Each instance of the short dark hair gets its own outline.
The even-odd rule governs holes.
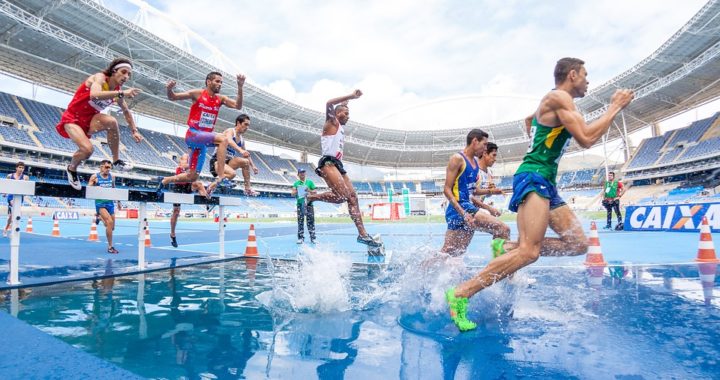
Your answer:
[[[468,133],[466,141],[466,145],[470,145],[471,144],[473,139],[481,140],[484,138],[488,138],[489,136],[488,134],[480,129],[475,128],[477,129],[473,129]]]
[[[105,70],[102,71],[104,75],[109,76],[113,76],[111,75],[115,72],[114,67],[119,64],[124,63],[129,64],[132,68],[132,63],[129,58],[119,57],[121,58],[116,58],[112,61],[110,63]]]
[[[489,154],[493,152],[498,150],[498,147],[496,143],[492,142],[488,142],[484,154]]]
[[[100,162],[100,165],[111,164],[112,166],[112,162],[110,160],[104,159]]]
[[[244,113],[237,116],[235,121],[236,125],[237,123],[241,123],[245,121],[246,120],[250,120],[250,118],[246,113],[245,115]]]
[[[579,71],[585,62],[581,59],[569,57],[565,57],[557,61],[554,71],[555,84],[558,85],[565,81],[568,75],[572,70]]]
[[[608,175],[612,174],[614,177],[615,173],[614,171],[610,171],[609,173],[608,171]]]
[[[214,76],[221,76],[222,78],[222,73],[215,71],[211,71],[213,72],[208,73],[206,77],[206,83],[208,80],[212,80],[216,77]]]
[[[336,106],[335,106],[334,110],[337,112],[339,108],[344,108],[349,110],[348,102],[342,102],[342,103]]]
[[[25,165],[23,161],[18,161],[16,164],[16,168],[21,167],[25,167]]]

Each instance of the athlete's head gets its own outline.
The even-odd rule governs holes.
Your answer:
[[[112,162],[106,159],[100,162],[100,172],[104,175],[105,175],[109,172],[112,167]]]
[[[341,125],[345,125],[349,120],[349,116],[350,114],[348,105],[347,101],[340,104],[335,107],[335,115],[338,121]]]
[[[608,173],[608,179],[609,181],[613,181],[615,177],[615,173],[611,171],[611,172]]]
[[[223,82],[222,76],[223,75],[219,72],[214,71],[209,73],[206,77],[206,85],[207,89],[214,93],[219,93]]]
[[[467,141],[467,146],[473,151],[473,155],[477,157],[481,157],[486,148],[487,144],[487,140],[489,135],[485,132],[479,129],[473,129],[468,133],[466,141]]]
[[[558,87],[563,86],[567,89],[574,98],[580,97],[584,97],[587,91],[589,83],[587,80],[587,72],[584,66],[584,61],[579,59],[566,57],[561,59],[558,61],[554,70],[555,85]]]
[[[132,63],[129,59],[125,58],[116,58],[111,62],[105,70],[103,70],[103,74],[110,78],[120,86],[122,86],[131,77],[133,68]]]
[[[235,124],[235,128],[236,132],[241,134],[245,133],[248,129],[250,125],[250,118],[248,115],[244,114],[240,114],[236,119]]]
[[[492,167],[496,161],[497,157],[497,153],[498,147],[494,142],[488,142],[485,150],[481,158],[485,163],[487,167]]]
[[[16,174],[21,174],[24,172],[25,166],[24,162],[20,161],[16,163]]]

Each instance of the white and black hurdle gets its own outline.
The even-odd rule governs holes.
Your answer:
[[[241,199],[234,197],[221,197],[215,196],[208,198],[193,194],[183,194],[167,192],[160,195],[151,190],[145,191],[113,188],[91,187],[85,187],[81,190],[77,190],[68,185],[60,184],[50,184],[41,182],[0,179],[0,187],[3,193],[14,195],[15,201],[22,196],[41,196],[74,198],[99,199],[115,201],[131,201],[139,203],[138,216],[138,270],[146,270],[145,247],[145,230],[147,226],[147,202],[163,203],[196,204],[213,205],[218,207],[219,219],[218,235],[219,239],[219,259],[225,259],[225,206],[241,206]],[[10,246],[10,272],[7,282],[10,286],[20,285],[19,274],[21,203],[16,207],[12,207]]]

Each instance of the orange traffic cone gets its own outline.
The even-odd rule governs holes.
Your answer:
[[[603,267],[607,265],[607,262],[605,262],[601,249],[596,225],[594,221],[592,221],[589,236],[588,249],[586,257],[585,266],[601,266]]]
[[[144,247],[151,247],[151,241],[149,229],[149,224],[146,220],[145,235]]]
[[[250,226],[247,242],[245,254],[244,256],[249,257],[259,257],[256,238],[255,229],[253,223]]]
[[[60,236],[59,222],[58,219],[54,219],[54,222],[52,231],[51,236],[57,237],[61,237]]]
[[[712,239],[711,231],[710,227],[708,223],[707,217],[703,217],[702,222],[700,229],[700,237],[697,257],[695,261],[706,263],[719,263],[720,261],[716,256],[714,245]]]
[[[30,216],[29,215],[28,220],[26,227],[26,233],[33,233],[32,217]]]
[[[96,225],[94,217],[93,218],[91,221],[91,225],[90,232],[89,236],[88,241],[98,241],[97,225]]]

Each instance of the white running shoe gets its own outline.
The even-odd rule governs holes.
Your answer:
[[[66,170],[66,172],[68,180],[68,182],[70,186],[77,190],[81,190],[83,188],[82,187],[77,171],[71,171],[67,165]]]

